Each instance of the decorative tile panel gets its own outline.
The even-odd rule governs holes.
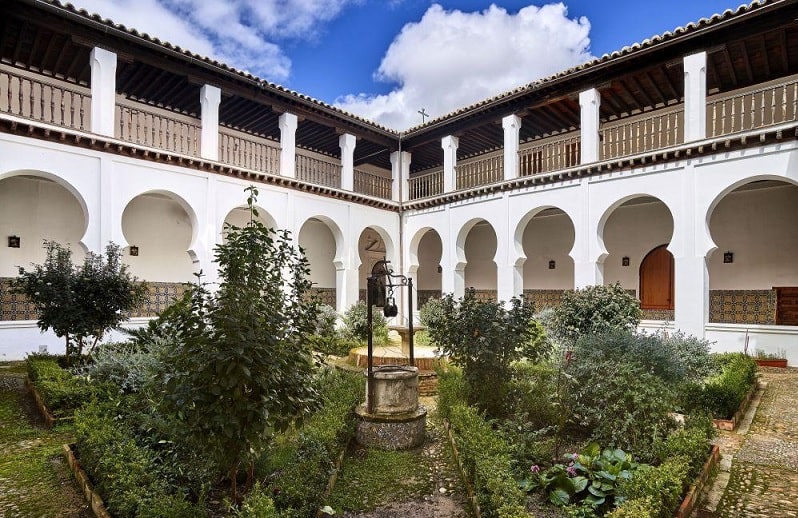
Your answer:
[[[30,303],[24,295],[12,293],[10,289],[12,278],[5,278],[0,278],[0,320],[7,321],[30,320],[37,320],[38,315],[34,304]]]
[[[441,299],[442,295],[442,290],[417,290],[417,296],[418,310],[426,304],[428,300],[435,298]]]
[[[771,325],[775,324],[776,304],[776,291],[772,290],[710,290],[709,323],[726,323]]]
[[[336,308],[336,288],[326,288],[314,287],[309,290],[309,295],[317,298],[320,303],[325,304],[333,308]]]
[[[540,311],[546,308],[555,308],[560,304],[564,292],[569,290],[537,289],[523,289],[523,295],[529,302],[533,303],[536,311]]]
[[[171,305],[174,301],[181,298],[190,286],[186,283],[147,282],[148,292],[145,302],[138,308],[129,313],[129,317],[156,317],[161,312]]]

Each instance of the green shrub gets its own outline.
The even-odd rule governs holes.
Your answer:
[[[503,302],[485,301],[477,299],[475,291],[469,288],[463,298],[456,301],[451,294],[441,299],[442,317],[428,328],[431,337],[453,364],[462,368],[468,390],[469,400],[492,418],[504,415],[507,384],[511,362],[527,357],[533,361],[547,355],[549,344],[538,335],[541,329],[532,318],[534,308],[530,303],[515,297],[510,300],[508,309]]]
[[[714,361],[710,353],[711,343],[707,340],[698,338],[691,335],[687,335],[680,331],[670,334],[661,333],[657,335],[661,342],[663,347],[670,349],[681,367],[683,379],[690,381],[698,381],[702,380],[711,374],[714,366]]]
[[[56,356],[29,356],[26,361],[28,376],[34,383],[42,396],[45,404],[55,417],[70,417],[75,410],[92,398],[96,391],[103,387],[94,387],[84,379],[76,376],[59,365]]]
[[[345,335],[351,339],[366,342],[368,339],[368,329],[367,308],[365,302],[359,301],[350,307],[343,315],[344,329]],[[372,313],[372,335],[374,344],[383,345],[388,343],[388,333],[387,322],[380,308],[374,307]]]
[[[526,516],[524,509],[524,496],[513,477],[508,445],[493,429],[490,423],[484,420],[475,408],[462,405],[455,405],[450,410],[450,422],[465,471],[472,483],[483,517],[507,517]]]
[[[660,378],[645,371],[638,365],[611,361],[591,362],[581,362],[577,359],[570,371],[573,377],[573,382],[568,393],[568,405],[577,424],[586,427],[594,441],[633,452],[639,458],[648,462],[652,457],[652,444],[657,438],[666,436],[676,426],[669,414],[673,408],[675,396],[672,391]]]
[[[682,405],[687,413],[700,413],[709,412],[716,418],[727,419],[731,418],[740,406],[745,397],[756,384],[756,363],[752,358],[740,353],[728,353],[714,356],[720,373],[711,377],[703,384],[693,384],[686,386],[682,392]]]
[[[336,309],[326,304],[319,304],[314,334],[323,337],[329,337],[337,335],[336,326],[339,316]]]
[[[445,315],[442,303],[440,298],[431,298],[419,309],[419,319],[422,325],[426,327],[434,326],[441,322]]]
[[[308,337],[309,342],[313,350],[326,355],[341,356],[347,356],[351,349],[363,346],[361,342],[348,337],[341,333],[335,333],[331,335],[312,335]]]
[[[710,448],[710,437],[707,436],[705,431],[699,428],[683,428],[669,435],[665,440],[661,440],[656,443],[654,447],[654,453],[660,462],[665,462],[669,459],[677,457],[681,457],[688,460],[688,470],[685,477],[689,480],[693,480],[700,472],[707,458]]]
[[[604,516],[607,518],[657,518],[658,514],[654,498],[650,497],[643,497],[625,501],[615,509]]]
[[[106,382],[113,383],[122,393],[137,393],[153,382],[153,377],[163,369],[159,364],[159,353],[165,348],[171,347],[173,342],[161,337],[153,337],[146,348],[135,342],[115,343],[103,344],[95,350],[92,362],[84,366],[81,370],[81,374],[94,382]]]
[[[640,304],[634,295],[627,293],[619,283],[607,286],[591,286],[573,291],[564,292],[561,302],[555,309],[552,325],[557,338],[571,344],[584,335],[605,333],[611,331],[633,331],[639,323],[641,316]]]
[[[233,509],[231,514],[235,518],[279,518],[283,515],[276,508],[273,500],[259,483],[256,483],[248,493],[244,502],[239,508]]]
[[[451,408],[457,405],[466,405],[468,400],[467,387],[461,369],[455,366],[446,366],[446,368],[437,368],[438,384],[438,396],[437,413],[444,419],[449,419]]]
[[[688,482],[687,474],[689,470],[689,461],[683,457],[674,457],[657,467],[650,467],[641,468],[631,479],[623,481],[618,489],[618,494],[626,500],[645,500],[651,505],[649,509],[652,515],[659,518],[667,518],[672,517],[681,500],[684,489]]]
[[[155,453],[138,445],[131,429],[118,417],[117,406],[113,403],[99,403],[95,401],[83,407],[75,413],[75,423],[76,443],[81,464],[102,496],[111,514],[121,517],[189,517],[202,515],[201,511],[178,495],[167,494],[164,483],[156,477],[158,471]]]
[[[323,397],[322,408],[311,417],[293,439],[296,443],[290,449],[282,467],[269,482],[269,490],[276,506],[287,517],[303,518],[313,515],[321,503],[321,496],[339,454],[354,436],[355,426],[353,411],[364,395],[364,381],[362,375],[340,371],[334,371],[323,376],[319,391]]]

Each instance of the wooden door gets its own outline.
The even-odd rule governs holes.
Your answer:
[[[777,304],[776,317],[776,324],[781,325],[798,325],[798,287],[776,287],[776,300]]]
[[[662,245],[649,252],[643,260],[640,267],[640,297],[642,309],[674,309],[674,260],[672,254],[666,249],[667,245]]]

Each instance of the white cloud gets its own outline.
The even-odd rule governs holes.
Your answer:
[[[314,39],[320,25],[335,18],[347,4],[358,3],[363,0],[106,0],[74,0],[77,6],[107,18],[201,55],[206,56],[273,81],[285,81],[290,73],[291,61],[275,41],[287,38]]]
[[[356,94],[337,98],[336,106],[394,128],[405,128],[417,125],[422,121],[417,111],[423,108],[435,118],[451,111],[591,59],[588,34],[591,26],[587,18],[569,19],[565,5],[558,3],[540,7],[527,6],[514,15],[494,5],[481,12],[466,13],[458,10],[447,11],[437,4],[431,5],[419,22],[407,24],[391,44],[375,74],[377,80],[397,83],[397,88],[383,95]]]

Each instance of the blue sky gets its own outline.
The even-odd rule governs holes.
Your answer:
[[[618,0],[612,1],[574,0],[552,3],[523,1],[431,0],[72,0],[77,6],[249,72],[396,129],[403,129],[421,122],[416,110],[424,108],[434,117],[644,39],[739,5],[732,0]]]

